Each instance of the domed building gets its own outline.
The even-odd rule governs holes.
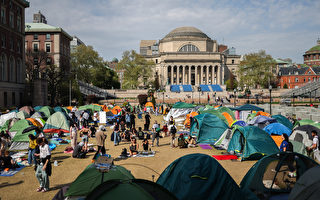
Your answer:
[[[200,30],[194,27],[180,27],[173,30],[160,40],[141,40],[140,45],[140,54],[144,56],[147,59],[151,59],[156,63],[155,71],[155,75],[159,76],[160,84],[163,87],[173,85],[191,85],[195,86],[202,85],[210,85],[214,84],[223,85],[231,73],[236,76],[237,68],[240,62],[240,55],[236,55],[235,50],[233,47],[229,49],[224,45],[219,45],[216,40],[214,40]]]
[[[303,56],[304,58],[304,64],[311,66],[320,66],[320,39],[317,40],[317,45],[311,48],[307,51],[305,53]]]

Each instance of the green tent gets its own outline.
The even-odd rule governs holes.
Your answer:
[[[222,199],[220,200],[229,199],[246,199],[241,190],[228,173],[215,159],[207,155],[203,154],[189,154],[178,159],[171,163],[162,173],[158,179],[156,183],[161,185],[172,193],[179,199]]]
[[[174,104],[172,108],[180,109],[181,108],[192,108],[196,107],[196,105],[190,104],[183,102],[178,102]]]
[[[95,105],[92,104],[88,105],[80,106],[78,110],[89,110],[93,113],[95,111],[100,112],[98,111],[102,111],[102,107],[98,105]]]
[[[233,110],[242,111],[264,111],[264,109],[250,104],[246,104],[235,108],[230,107],[232,108],[229,109]]]
[[[64,113],[60,112],[55,112],[57,113],[52,114],[48,119],[45,124],[43,130],[44,133],[56,133],[61,132],[61,131],[66,133],[69,132],[70,126],[70,124],[66,117]]]
[[[60,112],[59,111],[64,113],[67,114],[69,113],[69,110],[67,108],[58,106],[54,108],[55,113],[56,112]]]
[[[229,108],[227,107],[219,107],[218,110],[220,113],[224,113],[225,112],[229,114],[233,119],[236,119],[235,116],[234,112]]]
[[[25,111],[19,111],[17,114],[17,118],[21,119],[25,119],[30,117],[30,115]]]
[[[130,180],[110,180],[105,182],[101,184],[97,187],[88,195],[86,199],[98,200],[113,199],[127,199],[148,200],[162,199],[167,200],[178,200],[175,196],[166,189],[160,185],[150,181],[141,179],[132,179]]]
[[[190,127],[190,134],[197,137],[197,143],[205,143],[214,144],[220,137],[228,127],[221,119],[216,116],[209,113],[204,113],[206,114],[201,114],[194,117],[192,119]]]
[[[201,114],[209,113],[216,116],[221,119],[221,120],[227,124],[228,124],[228,122],[226,118],[221,114],[222,113],[215,109],[207,109],[209,110],[205,110],[198,112]]]
[[[278,123],[280,123],[287,127],[291,130],[293,129],[293,124],[290,122],[291,121],[284,116],[282,115],[273,115],[272,118],[276,119]]]
[[[226,150],[230,153],[238,154],[242,160],[255,159],[260,159],[262,156],[274,154],[279,152],[279,150],[273,139],[272,139],[268,133],[259,128],[255,126],[249,126],[243,127],[237,126],[229,143],[228,150]]]
[[[18,121],[10,128],[9,132],[11,136],[13,136],[12,142],[28,142],[29,140],[28,135],[34,133],[34,131],[30,131],[26,133],[22,133],[24,129],[25,129],[34,125],[29,121],[25,119],[23,119]]]
[[[298,126],[309,125],[313,125],[313,127],[315,123],[316,125],[316,122],[312,120],[308,119],[304,119],[296,121],[296,124],[295,122],[294,127]]]
[[[1,126],[0,131],[6,131],[10,129],[14,124],[15,123],[20,120],[17,118],[11,118],[13,119],[9,119],[3,124],[5,125]]]
[[[292,153],[280,152],[282,153],[273,154],[265,157],[256,162],[247,173],[242,180],[240,184],[240,188],[244,191],[265,197],[268,196],[269,198],[276,199],[277,195],[285,194],[285,193],[289,194],[293,186],[297,179],[303,175],[307,170],[313,167],[319,165],[314,161],[307,157],[297,153]],[[292,171],[296,171],[296,177],[292,178],[287,175]],[[279,185],[283,185],[287,187],[279,187]]]
[[[126,180],[134,179],[133,175],[127,170],[124,167],[120,166],[114,166],[110,171],[106,173],[102,173],[97,170],[94,165],[95,164],[91,164],[86,167],[86,168],[76,179],[70,186],[65,196],[70,197],[74,196],[75,197],[87,196],[89,194],[98,186],[102,183],[111,180],[115,179]]]
[[[35,111],[39,111],[43,106],[35,106],[34,109]]]
[[[44,118],[48,119],[54,112],[54,110],[49,106],[45,106],[43,107],[37,111],[40,112],[41,112],[45,115]]]

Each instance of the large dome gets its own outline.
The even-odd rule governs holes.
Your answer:
[[[181,37],[191,37],[206,38],[210,38],[207,35],[198,29],[194,27],[180,27],[173,30],[163,38],[166,39]]]

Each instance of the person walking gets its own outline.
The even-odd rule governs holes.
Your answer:
[[[130,126],[131,131],[133,129],[135,129],[135,119],[136,117],[133,111],[130,115],[131,127]]]
[[[158,123],[157,122],[156,120],[154,124],[153,123],[152,132],[152,146],[154,146],[154,141],[157,140],[157,146],[159,146],[160,130],[159,130],[160,128]]]
[[[32,163],[33,160],[33,165],[37,164],[36,163],[35,157],[34,153],[35,155],[35,150],[37,145],[36,138],[33,134],[29,134],[28,137],[29,137],[29,141],[28,156],[28,161],[29,167]]]
[[[118,123],[116,122],[115,126],[114,127],[113,134],[114,142],[114,146],[120,145],[119,144],[120,140],[119,137],[120,139],[119,132],[119,128],[120,128]]]
[[[77,144],[77,133],[78,129],[77,128],[76,123],[72,123],[70,127],[70,135],[71,143],[71,147],[74,149]]]
[[[175,125],[173,124],[169,126],[170,133],[171,137],[171,147],[174,148],[175,146],[175,135],[177,131],[177,129]]]
[[[144,126],[145,130],[145,131],[149,131],[150,121],[151,118],[148,112],[146,112],[145,117],[145,128]]]
[[[313,140],[312,141],[312,145],[310,147],[306,147],[306,148],[308,152],[308,156],[314,159],[315,160],[316,160],[320,161],[319,143],[319,141],[318,137],[317,132],[313,130],[311,133],[312,133]]]
[[[93,158],[95,160],[100,152],[103,156],[103,154],[106,154],[105,145],[105,141],[107,137],[106,133],[106,129],[102,124],[101,126],[100,124],[99,129],[96,133],[96,138],[95,136],[97,143],[98,149],[96,153]]]
[[[38,137],[37,142],[39,145],[39,154],[35,154],[35,155],[40,157],[40,162],[37,167],[36,172],[36,176],[38,180],[40,185],[38,189],[37,188],[37,192],[47,192],[49,189],[49,176],[51,176],[51,172],[52,172],[50,159],[51,157],[51,151],[48,145],[48,143],[46,139],[44,138],[39,138]]]

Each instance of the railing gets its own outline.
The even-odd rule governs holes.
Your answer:
[[[81,93],[87,95],[95,95],[96,97],[111,98],[115,98],[115,95],[112,95],[107,92],[106,91],[106,90],[84,82],[78,80],[78,82],[79,88]]]
[[[287,98],[299,96],[309,96],[311,92],[312,97],[319,97],[320,95],[320,82],[311,82],[299,88],[293,89],[292,90],[281,95],[282,98]]]

